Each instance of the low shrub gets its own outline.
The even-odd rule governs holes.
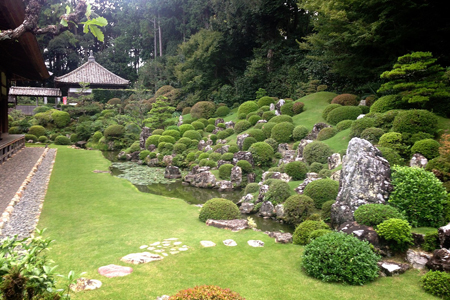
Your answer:
[[[265,139],[264,142],[270,145],[273,149],[275,153],[277,152],[278,148],[278,143],[275,139],[269,138],[267,139]]]
[[[325,120],[327,120],[329,113],[333,110],[339,107],[342,107],[342,105],[338,104],[331,104],[327,105],[323,110],[322,113],[322,118]]]
[[[278,143],[286,143],[290,142],[292,138],[292,134],[294,129],[294,125],[292,123],[288,122],[282,122],[277,124],[272,128],[271,133],[271,138],[275,139]]]
[[[414,143],[413,147],[411,148],[411,152],[412,154],[419,153],[426,157],[429,161],[430,160],[439,156],[439,152],[440,144],[436,140],[430,139],[423,139],[425,140],[420,140]]]
[[[340,121],[336,126],[336,127],[338,131],[342,131],[347,129],[351,127],[353,122],[352,120],[342,120],[344,121]]]
[[[344,282],[353,285],[362,285],[377,278],[379,270],[377,263],[380,257],[372,251],[368,242],[359,240],[356,237],[339,232],[332,232],[314,240],[306,246],[302,258],[302,266],[308,275],[326,282]]]
[[[265,140],[266,138],[265,133],[260,129],[251,129],[246,132],[250,135],[250,137],[256,138],[256,141],[261,142]]]
[[[257,111],[259,107],[258,104],[257,105],[255,101],[246,101],[239,106],[238,110],[238,114],[245,114],[245,115],[244,119],[250,112]]]
[[[58,128],[62,128],[67,126],[69,124],[71,117],[70,119],[70,114],[64,111],[63,111],[56,110],[52,112],[51,116],[53,120],[53,122]]]
[[[144,150],[140,152],[139,155],[139,159],[141,160],[145,160],[145,159],[150,153],[150,151],[148,150]]]
[[[328,163],[328,157],[332,155],[334,153],[333,152],[330,147],[326,144],[322,142],[318,141],[315,141],[305,146],[305,148],[303,152],[303,156],[305,159],[307,163],[311,164],[314,162],[318,162],[323,164]]]
[[[71,143],[75,143],[79,141],[79,138],[77,134],[75,133],[73,134],[71,134],[70,139]]]
[[[217,134],[217,138],[220,139],[225,139],[231,135],[229,131],[225,130],[223,131],[219,131]]]
[[[272,111],[265,111],[262,115],[262,119],[269,121],[274,117],[276,116],[274,112]]]
[[[211,285],[204,285],[202,286],[196,286],[193,288],[182,290],[178,292],[174,295],[170,297],[169,296],[169,300],[184,300],[188,299],[193,300],[206,300],[210,299],[219,300],[245,300],[245,298],[241,297],[238,293],[234,292],[229,289],[224,289],[220,287]]]
[[[200,141],[202,138],[202,136],[198,131],[194,130],[189,130],[185,132],[184,131],[183,137],[190,138],[188,139]]]
[[[25,141],[28,142],[31,140],[34,143],[36,143],[38,140],[37,136],[33,134],[25,134]]]
[[[400,111],[395,118],[392,124],[392,131],[397,132],[404,133],[408,133],[412,134],[422,132],[430,134],[434,136],[437,130],[438,120],[435,114],[427,110],[408,110],[404,111]]]
[[[450,299],[450,274],[446,272],[434,271],[430,270],[429,272],[424,275],[421,279],[421,284],[424,290],[428,293],[437,297],[444,299]]]
[[[285,122],[293,123],[293,120],[291,116],[285,115],[278,115],[280,116],[276,116],[272,118],[271,118],[270,122],[276,123],[280,123]]]
[[[313,200],[309,197],[304,195],[300,195],[296,194],[288,197],[284,203],[284,218],[283,216],[284,221],[295,226],[303,222],[311,215],[314,210],[314,204]]]
[[[252,127],[252,125],[249,121],[245,120],[241,120],[235,124],[234,129],[237,134],[239,134],[248,129],[251,127]]]
[[[317,163],[319,162],[315,162],[313,163],[309,166],[309,167],[310,172],[319,173],[323,168],[324,170],[325,164]]]
[[[152,135],[162,135],[162,134],[164,131],[164,129],[156,129],[152,131]]]
[[[240,213],[239,209],[236,204],[229,200],[221,198],[214,198],[207,201],[203,206],[200,211],[199,217],[200,221],[205,222],[209,219],[218,220],[223,220],[240,219]]]
[[[190,124],[194,127],[195,130],[203,130],[205,127],[204,123],[203,123],[199,121],[195,121]]]
[[[250,116],[248,119],[249,123],[253,126],[260,120],[261,120],[261,117],[257,115],[252,115],[254,116]]]
[[[284,105],[281,106],[280,111],[282,115],[294,116],[293,105],[294,107],[294,102],[292,101],[286,101]]]
[[[376,231],[380,237],[384,240],[388,242],[390,248],[396,251],[403,252],[407,250],[409,246],[413,244],[413,239],[411,231],[411,227],[407,221],[402,219],[391,218],[391,219],[386,220],[379,224]]]
[[[395,132],[389,132],[382,135],[379,140],[379,146],[384,147],[390,148],[400,153],[403,153],[406,149],[402,142],[402,137],[401,133]]]
[[[104,132],[104,137],[107,139],[116,139],[121,137],[125,134],[125,130],[124,126],[120,125],[111,125],[107,127]]]
[[[228,152],[224,153],[221,157],[221,160],[230,161],[232,161],[234,154],[230,152]]]
[[[165,130],[162,134],[162,136],[170,136],[174,138],[175,140],[179,140],[181,136],[181,135],[180,131],[176,130]]]
[[[373,113],[384,113],[388,111],[396,109],[401,108],[401,97],[396,95],[388,95],[380,98],[373,103],[370,107],[370,112]]]
[[[190,124],[183,124],[179,126],[180,135],[183,136],[183,134],[187,131],[191,130],[195,130],[195,128]]]
[[[158,144],[163,142],[168,143],[174,144],[176,141],[174,137],[166,135],[167,136],[160,136],[158,142]]]
[[[292,133],[293,140],[295,141],[299,141],[303,139],[308,135],[309,131],[305,126],[300,125],[295,127]]]
[[[247,151],[251,146],[253,144],[257,142],[258,141],[254,138],[252,137],[248,137],[244,139],[242,149],[243,151]]]
[[[187,148],[187,146],[185,144],[181,143],[177,142],[179,143],[176,143],[173,147],[173,149],[176,154],[180,154],[184,152]]]
[[[92,140],[94,143],[98,143],[98,142],[103,136],[102,132],[98,131],[97,131],[93,134],[92,139]]]
[[[337,196],[339,189],[339,183],[331,179],[320,179],[311,182],[305,187],[304,191],[304,195],[308,196],[313,199],[316,208],[320,209],[324,203],[330,200],[335,200]]]
[[[231,164],[224,164],[219,167],[219,176],[221,179],[228,180],[230,179],[231,171],[231,170],[234,166]]]
[[[269,182],[269,190],[265,193],[264,197],[264,201],[271,201],[274,206],[283,203],[291,194],[291,189],[289,186],[289,184],[284,181],[275,179]]]
[[[301,114],[299,113],[303,112],[304,108],[304,103],[302,102],[296,101],[298,102],[294,102],[292,110],[293,110],[294,114]]]
[[[345,106],[354,106],[358,105],[358,96],[351,94],[341,94],[332,99],[331,104],[339,104]]]
[[[270,138],[271,136],[272,129],[277,125],[277,123],[269,122],[267,123],[266,123],[262,126],[261,130],[263,131],[266,136],[266,138]]]
[[[218,117],[224,117],[228,115],[230,111],[230,109],[226,106],[219,106],[216,111],[215,114]]]
[[[342,106],[334,109],[330,112],[329,113],[327,117],[327,122],[333,125],[335,125],[344,120],[356,120],[359,115],[361,114],[361,110],[359,107],[355,106]]]
[[[335,200],[331,200],[324,202],[322,206],[321,217],[325,222],[330,222],[331,218],[331,207],[335,202]]]
[[[17,126],[12,126],[14,127],[9,128],[8,133],[11,134],[21,134],[22,132],[21,128]]]
[[[264,142],[257,142],[252,145],[247,151],[251,152],[254,160],[255,165],[260,166],[266,166],[270,165],[274,156],[274,151],[272,147],[268,144]]]
[[[213,130],[214,132],[215,126],[210,124],[207,126],[206,125],[205,131],[209,133],[211,133]]]
[[[160,137],[162,136],[160,135],[153,135],[149,137],[148,137],[145,143],[145,147],[147,148],[151,145],[153,144],[154,145],[157,147],[158,147]]]
[[[249,183],[245,188],[244,193],[245,195],[250,194],[251,194],[255,193],[259,191],[260,187],[258,183]]]
[[[357,208],[354,213],[354,217],[356,222],[363,225],[370,226],[376,226],[388,219],[394,218],[399,219],[406,219],[399,210],[393,206],[381,204],[366,204]]]
[[[265,97],[261,97],[258,101],[258,106],[261,107],[266,106],[270,106],[270,104],[275,103],[275,102],[274,98],[267,96],[263,96]]]
[[[393,150],[392,148],[386,147],[377,147],[381,152],[383,157],[387,160],[391,166],[396,165],[402,165],[404,164],[404,160],[397,151]]]
[[[328,128],[323,128],[319,133],[317,137],[317,140],[320,141],[326,140],[331,138],[337,134],[338,132],[338,130],[336,128],[332,127],[326,127]]]
[[[323,236],[332,232],[332,230],[328,229],[320,229],[312,231],[310,235],[309,236],[309,243],[310,243],[317,238]]]
[[[190,111],[191,116],[195,119],[206,118],[206,119],[210,118],[214,115],[215,111],[216,108],[214,103],[209,101],[202,101],[195,103],[192,107]]]
[[[235,164],[242,169],[243,173],[249,173],[253,172],[253,168],[251,164],[246,160],[240,160]]]
[[[366,129],[375,126],[375,121],[373,118],[365,117],[354,121],[353,122],[351,126],[350,136],[353,137],[361,137],[362,132]]]
[[[385,133],[383,129],[374,127],[370,127],[362,131],[361,135],[360,136],[361,138],[366,140],[372,143],[373,144],[377,144],[382,135]]]
[[[202,159],[201,161],[200,159],[199,165],[202,167],[206,166],[211,168],[215,168],[217,167],[217,163],[215,161],[207,159]]]
[[[312,231],[320,229],[330,229],[329,226],[322,221],[306,220],[298,225],[295,230],[293,236],[293,243],[296,244],[303,245],[307,245],[309,242],[309,237]]]
[[[37,125],[33,125],[35,126],[31,126],[28,131],[28,134],[35,135],[38,139],[41,136],[45,136],[46,132],[46,130],[43,126]]]
[[[425,251],[429,252],[433,252],[435,249],[439,249],[440,247],[440,243],[438,231],[437,230],[434,232],[425,234],[424,238],[424,242],[421,246],[421,248]]]
[[[54,143],[57,145],[70,145],[71,143],[70,144],[70,139],[65,136],[60,135],[55,138]]]
[[[239,149],[237,145],[236,144],[232,145],[234,144],[230,144],[230,146],[228,150],[228,152],[233,153],[233,154],[239,152]]]
[[[42,143],[47,143],[48,140],[46,136],[40,136],[38,139],[39,142]]]
[[[289,163],[285,165],[284,170],[288,175],[292,177],[293,180],[301,180],[305,179],[308,169],[306,165],[303,162],[299,161],[295,161],[293,162],[289,162]]]

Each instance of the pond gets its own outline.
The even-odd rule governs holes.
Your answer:
[[[207,201],[213,198],[224,198],[232,201],[236,203],[243,197],[243,190],[239,190],[231,192],[220,192],[216,189],[205,189],[188,186],[183,185],[181,180],[172,180],[164,179],[164,168],[152,168],[145,165],[141,166],[136,163],[130,162],[117,162],[117,156],[118,152],[114,151],[103,151],[103,155],[112,162],[110,169],[113,176],[127,179],[135,185],[139,191],[163,196],[182,199],[190,204],[203,204]],[[276,231],[293,232],[294,228],[288,225],[277,222],[270,219],[265,219],[254,214],[255,215],[242,215],[243,218],[252,217],[257,225],[257,228],[263,231]]]

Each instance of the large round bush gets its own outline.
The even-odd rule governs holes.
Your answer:
[[[268,144],[264,142],[257,142],[252,145],[247,151],[251,152],[254,160],[255,165],[260,166],[267,166],[271,164],[274,155],[274,151],[272,147]]]
[[[194,130],[187,130],[183,135],[183,137],[190,138],[188,139],[200,141],[202,138],[202,136],[198,131]]]
[[[293,180],[301,180],[305,179],[308,169],[306,165],[303,162],[299,161],[293,161],[295,162],[290,162],[284,166],[284,172],[291,176]]]
[[[363,225],[370,226],[376,226],[381,223],[388,219],[394,218],[401,219],[406,218],[400,213],[398,209],[394,207],[389,205],[379,204],[366,204],[357,208],[354,213],[354,217],[356,222]]]
[[[25,141],[27,142],[31,140],[34,144],[35,143],[39,140],[38,139],[35,135],[31,134],[25,134]]]
[[[425,110],[406,110],[398,113],[394,120],[392,124],[392,131],[403,133],[408,133],[412,134],[422,132],[430,134],[434,136],[436,133],[438,121],[437,117],[432,112]]]
[[[388,111],[400,108],[401,104],[401,97],[400,97],[396,95],[388,95],[380,98],[373,103],[370,107],[370,112],[377,113],[384,113]]]
[[[357,118],[361,113],[361,109],[359,107],[355,106],[342,106],[336,108],[329,113],[327,117],[327,122],[333,125],[335,125],[344,120],[356,120]]]
[[[299,141],[303,139],[308,135],[309,131],[305,126],[300,125],[295,127],[292,133],[293,139],[295,141]]]
[[[275,102],[274,98],[267,96],[263,96],[265,97],[261,97],[258,101],[258,106],[261,107],[266,106],[270,106],[270,104],[275,103]]]
[[[240,219],[240,213],[239,209],[236,204],[229,200],[221,198],[214,198],[207,201],[203,206],[200,211],[199,217],[200,221],[205,222],[209,219],[218,220],[223,220]]]
[[[274,112],[272,111],[265,111],[262,115],[262,117],[263,119],[268,121],[272,119],[272,118],[276,116]]]
[[[125,134],[125,130],[124,126],[120,125],[111,125],[107,127],[104,132],[104,137],[108,139],[120,138],[121,137]]]
[[[159,137],[160,139],[161,135],[153,135],[149,137],[148,137],[145,143],[145,147],[147,148],[151,145],[153,145],[151,144],[155,145],[157,148],[159,143]]]
[[[294,102],[292,101],[286,101],[284,105],[281,106],[280,111],[282,115],[285,115],[294,116],[293,105],[294,107]]]
[[[278,115],[280,116],[276,116],[272,118],[271,118],[270,122],[277,123],[288,122],[293,123],[293,120],[291,116],[285,115]]]
[[[260,119],[261,121],[261,117],[257,115],[253,115],[249,117],[248,120],[253,127]]]
[[[275,179],[271,180],[269,186],[269,190],[265,193],[264,197],[264,201],[271,201],[274,206],[283,203],[291,194],[291,189],[288,183],[284,181]]]
[[[292,138],[292,134],[294,129],[294,125],[292,123],[288,122],[281,122],[283,123],[279,123],[272,128],[271,134],[271,138],[275,139],[278,143],[286,143],[290,142]]]
[[[332,99],[331,104],[339,104],[345,106],[354,106],[358,105],[358,96],[351,94],[341,94]]]
[[[234,292],[229,289],[224,289],[218,286],[208,285],[201,286],[196,286],[193,288],[182,290],[178,292],[174,295],[169,298],[169,300],[188,300],[186,299],[195,300],[245,300],[245,298],[241,297],[238,293]]]
[[[375,122],[374,118],[365,117],[360,119],[359,119],[352,122],[350,134],[351,137],[361,137],[362,132],[366,129],[371,127],[375,127]]]
[[[441,182],[435,177],[433,173],[427,171],[421,168],[413,167],[414,168],[407,167],[393,166],[391,170],[395,171],[391,174],[393,189],[394,189],[389,198],[389,203],[397,208],[404,213],[407,219],[413,227],[438,227],[443,225],[443,203],[447,198],[447,193]]]
[[[266,123],[262,126],[261,130],[263,131],[267,138],[270,138],[272,130],[277,124],[278,123],[269,122],[267,123]]]
[[[205,126],[202,122],[198,121],[195,121],[190,124],[194,127],[195,130],[202,130],[206,127]]]
[[[353,285],[362,285],[377,278],[379,270],[377,263],[380,257],[373,252],[368,242],[360,240],[353,236],[338,232],[332,232],[316,239],[306,246],[302,258],[302,266],[308,275],[326,282],[344,282]]]
[[[405,148],[405,147],[402,142],[402,137],[401,133],[395,132],[389,132],[382,135],[379,140],[379,144],[381,147],[385,147],[390,148],[400,153],[404,152]]]
[[[351,126],[354,121],[350,120],[344,120],[340,122],[336,125],[336,127],[338,131],[342,131],[347,129],[351,127]]]
[[[265,133],[260,129],[251,129],[246,132],[250,135],[250,137],[256,138],[256,141],[261,142],[265,140],[266,138]]]
[[[54,123],[58,128],[62,128],[68,125],[70,121],[70,116],[68,112],[55,110],[51,115],[52,118]]]
[[[219,106],[216,111],[215,114],[218,117],[224,117],[228,115],[230,111],[230,109],[226,106]]]
[[[190,113],[192,117],[196,119],[205,118],[207,119],[212,117],[214,115],[215,109],[215,105],[213,102],[207,101],[202,101],[198,102],[191,108]]]
[[[175,140],[179,140],[181,136],[180,131],[176,130],[165,130],[162,134],[162,136],[170,136],[174,138]]]
[[[314,142],[308,144],[305,148],[303,152],[303,156],[308,164],[312,164],[314,162],[318,162],[323,164],[328,163],[328,157],[332,155],[334,153],[333,152],[330,147],[326,144],[322,142],[318,141],[314,141]]]
[[[304,221],[311,215],[314,210],[314,204],[313,200],[309,197],[304,195],[300,195],[296,194],[288,197],[284,203],[284,221],[295,226],[296,226]]]
[[[336,128],[332,127],[326,127],[328,128],[323,128],[319,133],[317,137],[317,140],[320,141],[326,140],[331,138],[336,135],[338,131]]]
[[[361,138],[366,140],[372,143],[373,144],[377,144],[382,135],[385,133],[383,129],[374,127],[370,127],[362,131],[361,135],[360,136]]]
[[[245,188],[244,193],[245,195],[250,194],[251,194],[255,193],[259,191],[260,187],[258,183],[249,183]]]
[[[231,171],[231,170],[234,166],[231,164],[224,164],[219,167],[219,175],[220,179],[228,180],[230,179]]]
[[[237,166],[241,168],[243,173],[251,173],[253,170],[253,168],[251,164],[246,160],[240,160],[236,163],[236,167]]]
[[[324,120],[327,120],[329,113],[333,110],[339,107],[342,107],[342,105],[338,104],[330,104],[328,105],[324,108],[322,112],[322,116]]]
[[[440,144],[436,140],[430,139],[423,139],[425,140],[420,140],[414,143],[413,147],[411,148],[411,152],[412,154],[419,153],[426,157],[429,161],[430,160],[439,156],[439,152]]]
[[[257,105],[255,101],[248,101],[241,104],[238,109],[238,114],[244,114],[246,115],[250,113],[250,112],[257,111],[259,107],[258,104]]]
[[[179,126],[179,130],[182,137],[183,135],[186,131],[192,130],[195,130],[195,128],[190,124],[183,124]]]
[[[442,299],[450,299],[450,274],[446,272],[436,271],[430,271],[421,278],[421,284],[424,290],[428,293]]]
[[[294,244],[305,245],[309,243],[309,235],[310,235],[312,231],[319,229],[329,229],[329,226],[327,224],[320,220],[321,221],[310,220],[306,220],[298,225],[295,230],[293,236],[293,242]]]
[[[412,243],[413,239],[411,231],[411,227],[407,221],[402,219],[391,218],[391,219],[386,220],[379,224],[376,231],[380,237],[384,240],[388,242],[390,248],[396,251],[402,252],[407,250]]]
[[[54,143],[57,145],[69,145],[71,144],[70,139],[65,136],[64,136],[61,135],[56,137]]]
[[[248,137],[244,139],[242,149],[243,151],[247,151],[251,146],[253,144],[257,142],[258,141],[254,138],[252,137]]]
[[[325,202],[331,200],[335,200],[337,196],[339,189],[339,183],[331,179],[321,179],[310,182],[305,188],[304,191],[304,195],[308,196],[313,199],[315,204],[316,208],[320,209]]]
[[[46,130],[43,126],[37,125],[35,125],[30,127],[28,133],[34,135],[38,138],[41,136],[45,136]]]
[[[161,138],[158,139],[158,143],[169,143],[174,144],[176,142],[174,137],[168,135],[164,136],[165,135],[159,137]]]
[[[246,120],[242,120],[238,122],[235,125],[234,129],[237,134],[241,133],[246,130],[250,128],[252,126],[250,122]]]
[[[293,110],[294,114],[301,114],[299,113],[303,112],[304,107],[304,103],[302,102],[296,101],[298,102],[294,102],[292,110]]]

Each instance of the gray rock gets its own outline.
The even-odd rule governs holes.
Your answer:
[[[377,263],[380,269],[380,272],[385,276],[393,276],[402,274],[411,267],[407,264],[403,264],[392,261],[381,261]]]
[[[203,150],[205,152],[211,151],[212,150],[212,146],[211,145],[207,145]]]
[[[221,181],[216,183],[216,187],[218,187],[219,192],[228,191],[233,191],[233,183],[230,181]]]
[[[254,247],[264,247],[264,242],[260,240],[250,240],[247,242],[249,246]]]
[[[198,144],[198,150],[201,151],[206,151],[204,152],[209,151],[204,149],[208,146],[211,146],[213,144],[212,140],[204,141],[205,140],[200,140]]]
[[[252,203],[243,203],[239,208],[240,212],[243,214],[251,214],[253,210],[255,205]]]
[[[305,138],[308,140],[313,140],[317,139],[317,137],[320,131],[325,128],[331,127],[333,127],[325,123],[324,123],[321,122],[314,125],[312,130],[310,134]]]
[[[273,103],[271,103],[269,107],[270,111],[274,111],[275,109],[275,104]]]
[[[231,170],[230,180],[234,186],[240,186],[242,182],[242,169],[238,166],[234,166]]]
[[[127,153],[126,155],[125,151],[120,151],[117,156],[118,159],[121,160],[127,160]]]
[[[256,180],[256,174],[254,173],[248,173],[247,176],[247,183],[254,183]]]
[[[215,124],[214,125],[216,126],[220,123],[225,123],[224,119],[222,118],[218,118],[215,120]]]
[[[334,180],[335,181],[339,181],[340,179],[341,170],[336,170],[338,171],[333,172],[330,177],[330,179]]]
[[[226,129],[230,128],[234,129],[234,127],[235,123],[232,121],[227,122],[225,123],[226,127]]]
[[[275,206],[275,212],[277,219],[282,219],[284,216],[285,215],[284,206],[283,204],[279,204]]]
[[[216,127],[212,132],[212,134],[216,134],[221,131],[224,131],[225,129],[220,127]]]
[[[256,203],[262,202],[264,201],[264,197],[268,190],[269,190],[269,186],[267,185],[261,185],[259,191],[258,199],[257,199]]]
[[[143,252],[141,253],[135,253],[129,254],[121,258],[121,261],[127,263],[136,264],[134,265],[142,264],[154,261],[162,260],[164,257],[159,255],[150,253],[148,252]]]
[[[102,282],[98,280],[93,279],[89,279],[85,278],[81,277],[83,278],[78,278],[75,284],[70,284],[70,289],[75,292],[85,291],[94,290],[99,288],[102,286]]]
[[[159,165],[159,161],[158,158],[156,158],[148,160],[147,165],[150,167],[157,167]]]
[[[292,179],[291,178],[288,174],[279,172],[275,172],[267,171],[268,172],[264,172],[262,176],[262,182],[266,181],[268,179],[276,179],[288,182]]]
[[[450,247],[450,223],[445,226],[443,226],[438,229],[438,233],[440,245],[441,248],[445,248],[449,249]]]
[[[376,248],[378,249],[382,248],[379,237],[376,231],[371,227],[363,225],[361,225],[355,222],[346,222],[341,225],[338,229],[338,230],[347,234],[352,235],[356,237],[360,240],[369,242],[371,244]]]
[[[425,168],[428,163],[428,159],[421,154],[417,153],[415,153],[412,157],[410,161],[410,167],[416,167]]]
[[[232,164],[232,163],[231,161],[219,160],[217,163],[217,168],[220,168],[221,165],[226,164]]]
[[[297,159],[295,160],[302,160],[303,158],[303,153],[304,149],[308,144],[313,142],[313,140],[309,139],[302,139],[299,144],[297,150]]]
[[[225,139],[218,139],[216,142],[217,146],[219,144],[226,144],[228,141]]]
[[[183,123],[183,116],[181,115],[180,114],[179,119],[177,125],[177,126],[181,126]]]
[[[380,151],[369,142],[363,139],[353,138],[349,143],[346,155],[343,161],[343,165],[340,178],[340,189],[336,201],[332,206],[331,211],[331,223],[336,227],[346,222],[354,220],[353,214],[356,209],[362,205],[371,203],[384,204],[388,198],[392,188],[390,181],[390,169],[389,162],[383,158]]]
[[[253,203],[254,201],[254,196],[251,194],[246,194],[248,195],[244,195],[240,200],[239,203]]]
[[[274,207],[272,203],[273,202],[267,201],[265,202],[263,202],[263,203],[259,211],[262,217],[268,218],[273,216],[271,215],[274,215]]]
[[[247,220],[240,219],[228,220],[215,220],[209,219],[205,222],[207,226],[211,226],[219,228],[227,229],[233,231],[238,231],[249,228]]]
[[[225,145],[221,147],[214,151],[214,152],[219,153],[223,155],[224,153],[228,152],[230,145]]]
[[[450,272],[450,250],[443,248],[442,249],[438,249],[433,252],[433,256],[431,258],[426,264],[427,267],[432,270],[437,271],[441,271]]]
[[[168,166],[170,166],[171,165],[173,160],[173,156],[171,155],[165,155],[163,158],[163,165]]]
[[[153,144],[151,144],[148,146],[148,150],[151,152],[155,152],[154,151],[157,147]]]
[[[423,252],[417,251],[411,250],[413,249],[408,249],[406,255],[406,260],[414,269],[418,269],[421,270],[425,269],[426,265],[431,258],[432,257],[428,254]]]
[[[147,138],[151,136],[151,132],[150,128],[146,127],[143,127],[141,132],[140,135],[139,142],[140,140],[140,147],[141,149],[145,149],[145,143],[147,139]]]
[[[281,243],[283,244],[292,243],[293,238],[291,233],[272,232],[265,232],[269,237],[274,238],[276,243]]]
[[[245,133],[246,134],[241,134],[237,136],[237,145],[240,151],[241,150],[243,149],[243,143],[246,138],[249,137],[249,134]]]
[[[192,172],[185,176],[184,178],[184,182],[188,183],[192,186],[198,187],[201,188],[214,188],[216,185],[216,180],[215,176],[209,171],[206,171],[198,172],[203,168],[198,168],[196,171]],[[209,170],[209,167],[207,167],[208,169]]]
[[[283,158],[279,160],[278,166],[282,165],[283,164],[288,164],[288,163],[296,161],[296,157],[297,153],[296,150],[286,150],[284,153],[284,154]]]
[[[366,100],[364,99],[365,100],[360,100],[359,106],[368,106],[366,104]]]
[[[336,168],[342,164],[341,155],[339,153],[335,153],[328,157],[328,169],[331,170]]]
[[[278,147],[278,153],[279,151],[282,155],[283,156],[284,156],[286,151],[289,150],[289,145],[286,143],[281,143],[283,144],[279,144]]]
[[[256,124],[265,123],[267,123],[267,120],[258,120]]]
[[[318,174],[314,172],[309,172],[311,173],[307,173],[307,175],[305,179],[295,190],[296,193],[299,194],[303,194],[304,190],[309,183],[316,180],[321,179]]]
[[[191,171],[190,174],[197,174],[207,171],[211,170],[210,169],[210,167],[204,166],[206,167],[194,166]]]
[[[360,114],[357,118],[357,120],[361,119],[365,117],[365,114]]]
[[[285,104],[285,100],[283,99],[278,99],[280,100],[276,103],[275,107],[276,111],[275,114],[277,115],[281,115],[281,107]]]
[[[249,162],[252,166],[253,167],[254,167],[254,163],[252,154],[250,153],[252,152],[244,151],[241,151],[234,153],[233,160],[233,164],[236,165],[239,160],[245,160]]]
[[[181,178],[182,176],[180,171],[178,167],[174,166],[167,166],[165,169],[165,171],[164,178],[171,179]]]

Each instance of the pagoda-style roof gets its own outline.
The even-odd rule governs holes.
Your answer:
[[[12,86],[9,90],[9,96],[27,96],[48,97],[61,97],[62,93],[60,89],[58,88],[52,88],[30,87],[22,87]]]
[[[94,57],[91,51],[91,56],[89,57],[88,62],[84,64],[78,68],[67,74],[59,77],[55,77],[55,86],[79,86],[79,82],[89,83],[89,88],[123,88],[128,87],[129,81],[118,76],[108,70],[96,62]]]

